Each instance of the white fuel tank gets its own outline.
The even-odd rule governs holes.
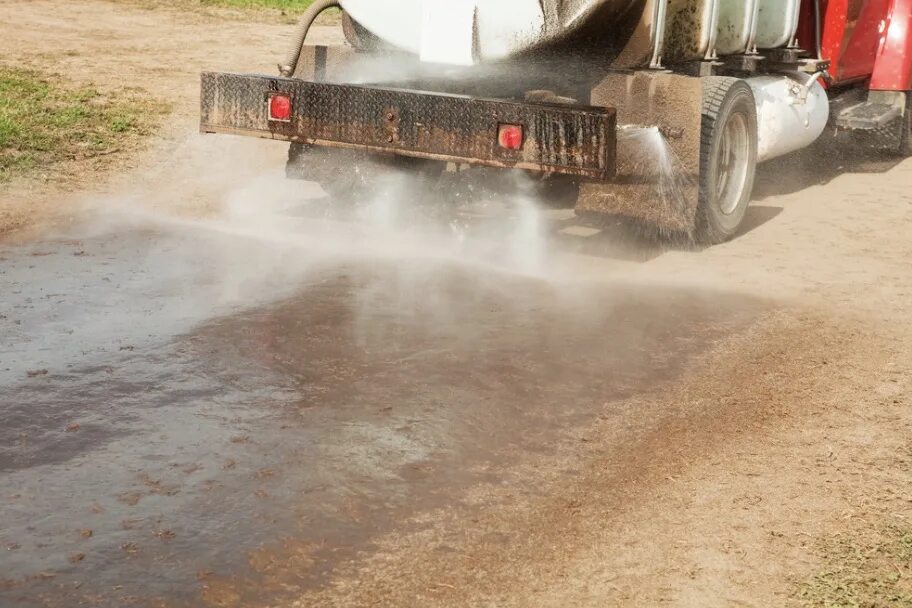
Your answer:
[[[810,77],[802,72],[786,76],[759,76],[745,80],[752,88],[757,103],[758,119],[758,160],[765,161],[807,147],[816,141],[824,131],[829,118],[829,99],[817,76]]]

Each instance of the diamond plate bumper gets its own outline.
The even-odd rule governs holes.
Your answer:
[[[321,83],[265,76],[221,73],[203,73],[201,80],[201,131],[205,133],[228,133],[327,146],[397,154],[405,156],[478,165],[574,175],[603,180],[611,178],[614,172],[616,145],[616,122],[614,109],[533,103],[522,103],[404,90]],[[503,123],[524,125],[525,138],[522,150],[510,151],[497,146],[498,126]],[[292,120],[288,122],[269,121],[267,108],[269,96],[281,92],[292,97]]]

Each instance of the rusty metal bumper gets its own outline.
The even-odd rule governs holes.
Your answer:
[[[614,109],[535,103],[521,103],[417,91],[323,83],[258,75],[203,73],[201,80],[201,132],[235,134],[460,163],[573,175],[600,180],[610,179],[614,173],[616,146],[616,120]],[[498,146],[498,132],[500,124],[522,124],[525,137],[521,150],[512,151]],[[268,99],[277,92],[292,98],[292,119],[287,122],[269,120]]]

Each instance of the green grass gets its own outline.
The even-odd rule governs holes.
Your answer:
[[[816,608],[912,608],[912,528],[889,526],[866,538],[843,536],[829,540],[822,548],[826,565],[821,571],[801,584],[796,599],[799,605]]]
[[[157,120],[167,109],[165,104],[152,100],[136,91],[124,91],[114,95],[104,95],[91,87],[75,88],[67,87],[56,79],[28,70],[0,66],[0,182],[8,181],[12,177],[37,171],[52,171],[59,162],[89,158],[117,151],[119,146],[135,144],[141,136],[147,135]]]

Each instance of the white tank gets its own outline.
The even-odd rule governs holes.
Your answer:
[[[653,0],[341,0],[342,6],[353,19],[373,34],[395,47],[420,55],[424,60],[460,64],[482,61],[494,61],[560,43],[578,44],[582,40],[618,50],[625,45],[639,24],[639,18],[647,7],[652,12]]]
[[[800,0],[340,0],[344,9],[355,22],[388,44],[418,55],[426,62],[468,65],[484,61],[496,61],[523,54],[594,52],[616,67],[644,67],[660,57],[668,64],[702,59],[717,54],[746,53],[756,47],[769,48],[787,45],[794,38]]]

